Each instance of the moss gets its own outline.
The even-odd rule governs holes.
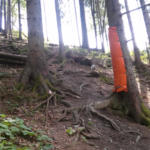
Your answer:
[[[107,110],[110,114],[124,118],[125,117],[124,113],[120,110],[113,110],[109,108],[107,108]]]
[[[44,82],[46,83],[44,84],[47,84],[50,89],[52,86],[49,80],[47,78]]]
[[[142,102],[141,107],[141,109],[143,113],[145,116],[150,118],[150,111]]]
[[[60,100],[60,97],[57,93],[56,95],[56,99],[59,100]]]
[[[40,99],[43,100],[47,99],[48,98],[48,94],[46,92],[44,95],[40,96]]]
[[[23,90],[25,86],[24,85],[23,83],[17,83],[19,84],[15,85],[15,88],[18,90]]]
[[[35,83],[33,88],[33,92],[35,92],[39,86],[40,84],[40,77],[38,75],[35,80]]]
[[[100,81],[107,83],[110,83],[110,80],[105,76],[101,74],[100,77]]]
[[[141,124],[145,125],[150,127],[150,118],[146,117],[142,112],[141,119]]]
[[[120,102],[118,101],[120,100],[116,100],[111,104],[110,108],[114,110],[122,110],[122,106]]]
[[[64,67],[66,65],[67,59],[66,58],[64,59],[63,60],[61,64],[60,67]]]
[[[125,107],[124,111],[125,115],[129,115],[130,113],[130,111],[128,107]]]

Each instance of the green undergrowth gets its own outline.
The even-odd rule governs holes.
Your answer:
[[[104,74],[100,74],[100,78],[99,76],[100,81],[104,82],[105,83],[110,84],[111,82],[108,77],[107,78]]]
[[[5,114],[0,114],[0,150],[31,150],[36,148],[38,150],[49,150],[53,148],[53,145],[51,144],[52,140],[46,135],[42,134],[45,132],[43,131],[38,131],[29,127],[24,124],[24,120],[17,118],[9,118],[4,115]]]
[[[141,119],[141,123],[145,125],[150,127],[150,111],[142,102],[141,107],[142,112]]]

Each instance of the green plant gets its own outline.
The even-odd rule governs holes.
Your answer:
[[[92,125],[92,122],[88,121],[90,122],[87,122],[88,125]]]
[[[75,133],[75,130],[72,129],[72,127],[69,127],[66,131],[66,133],[69,135],[73,135],[71,134]]]
[[[38,146],[39,144],[38,148],[45,150],[49,150],[53,148],[53,145],[51,145],[51,141],[52,141],[47,135],[43,135],[42,132],[44,131],[38,131],[34,130],[30,127],[29,127],[24,124],[24,120],[18,118],[12,119],[14,118],[6,118],[6,115],[2,114],[0,114],[0,150],[31,150],[35,148],[35,144],[32,144],[32,141],[37,142]],[[18,144],[17,142],[20,138],[25,140],[24,141]],[[30,147],[26,147],[26,143],[29,143],[30,141]],[[15,144],[17,143],[17,145]]]

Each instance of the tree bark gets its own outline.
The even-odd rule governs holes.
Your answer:
[[[6,39],[7,37],[7,25],[6,12],[6,0],[4,0],[4,35]]]
[[[62,34],[62,30],[61,23],[60,12],[58,0],[55,0],[55,7],[57,22],[58,33],[59,41],[59,50],[60,60],[62,61],[65,57],[65,50]]]
[[[142,11],[144,19],[147,32],[149,41],[149,46],[150,44],[150,17],[147,9],[146,6],[144,7],[141,6],[144,6],[145,4],[145,0],[140,0],[141,7],[142,7]]]
[[[75,12],[76,24],[78,34],[79,46],[81,46],[80,36],[79,31],[78,21],[77,17],[76,6],[75,0],[74,1],[74,8]]]
[[[91,11],[93,22],[94,30],[95,34],[96,48],[97,50],[97,30],[95,18],[95,0],[90,0],[91,5],[90,3],[91,7]]]
[[[130,13],[127,13],[127,15],[129,23],[130,30],[133,43],[134,50],[135,60],[135,65],[139,68],[143,67],[142,66],[142,64],[140,56],[139,48],[137,46],[135,39],[134,29],[133,26]],[[126,11],[129,11],[128,3],[127,0],[125,0]]]
[[[49,90],[48,84],[50,80],[51,83],[54,83],[55,80],[49,72],[48,69],[48,65],[47,65],[45,53],[44,48],[44,41],[42,24],[41,5],[41,1],[39,0],[30,0],[28,1],[27,2],[27,11],[28,29],[28,56],[26,66],[20,75],[18,81],[20,86],[18,88],[22,90],[24,89],[24,87],[31,81],[36,83],[34,84],[39,86],[37,87],[44,89],[47,94]]]
[[[127,83],[128,91],[119,93],[117,94],[123,94],[124,101],[123,99],[121,103],[125,102],[136,122],[140,123],[143,122],[143,118],[145,117],[142,112],[141,109],[142,100],[141,100],[137,85],[134,74],[132,66],[132,64],[126,40],[125,35],[123,24],[123,21],[121,15],[120,5],[119,0],[106,0],[107,14],[108,16],[109,26],[112,27],[116,26],[120,42],[123,55],[125,63],[126,72],[127,76]]]
[[[2,20],[2,14],[3,4],[3,0],[1,0],[0,13],[0,32],[2,32],[2,23],[3,25]]]
[[[98,6],[96,6],[97,20],[98,18],[99,31],[101,42],[102,52],[105,53],[104,42],[103,29],[102,25],[101,16],[100,5],[102,1],[99,2],[99,0],[97,0],[97,4],[96,5]]]
[[[8,5],[7,18],[7,30],[9,34],[9,40],[13,39],[12,38],[11,35],[12,37],[11,32],[11,0],[8,0]]]
[[[19,40],[23,39],[22,38],[22,34],[21,33],[22,31],[21,18],[20,5],[20,0],[18,0],[18,13],[19,27]]]
[[[84,0],[79,0],[80,12],[81,25],[82,33],[82,47],[86,49],[90,48],[89,47],[88,38],[87,32],[86,21],[85,15],[84,4]]]

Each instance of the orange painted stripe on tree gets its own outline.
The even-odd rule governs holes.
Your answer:
[[[124,60],[120,44],[119,39],[117,32],[117,27],[110,27],[109,30],[109,36],[110,48],[112,60],[113,71],[114,75],[114,87],[113,91],[115,92],[119,92],[123,91],[127,92],[127,78],[126,71],[125,67]]]

